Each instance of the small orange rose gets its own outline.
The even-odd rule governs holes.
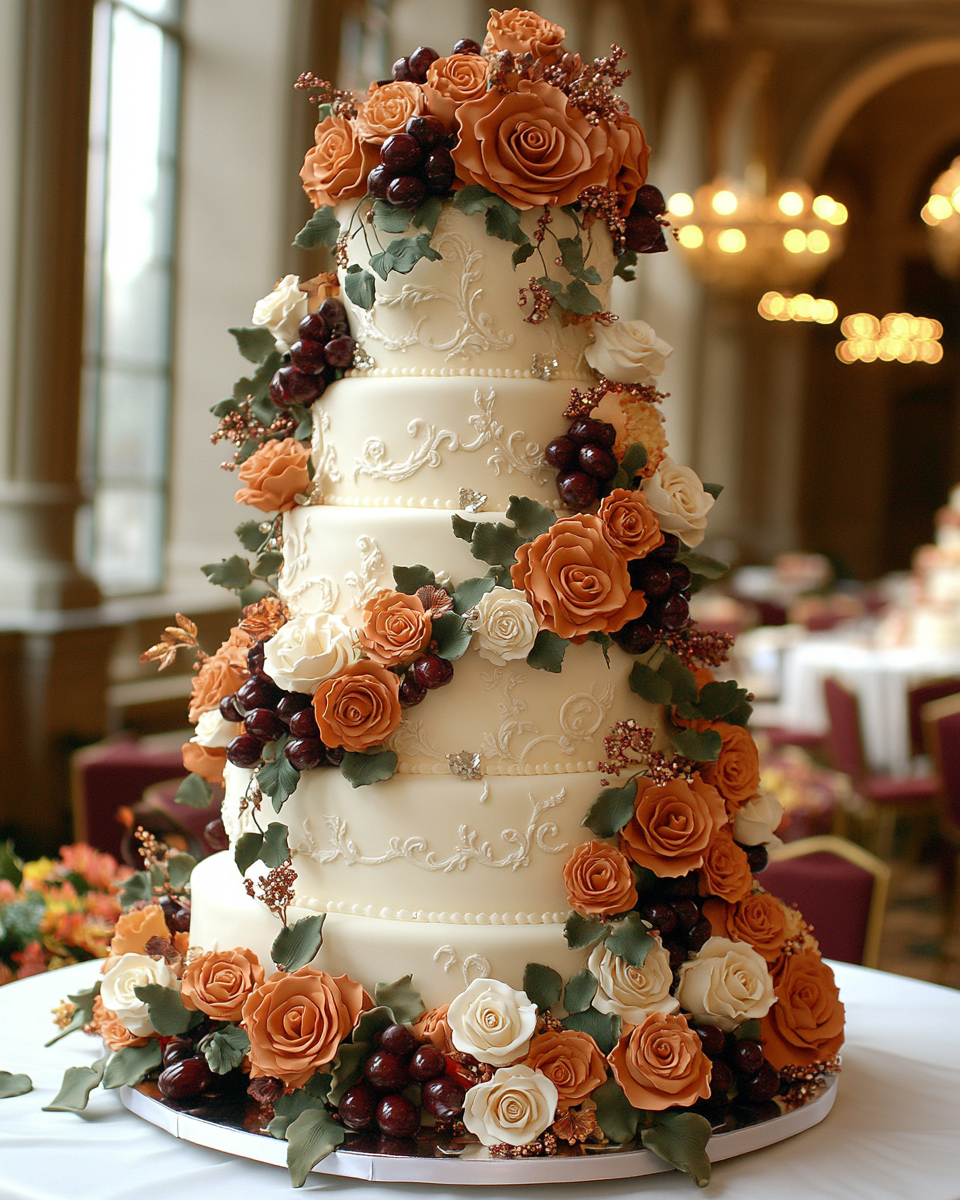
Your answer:
[[[545,19],[532,11],[514,8],[500,12],[491,10],[484,47],[485,53],[508,51],[518,56],[528,53],[548,66],[559,61],[563,51],[562,43],[566,32],[563,28]]]
[[[732,903],[743,899],[752,892],[753,878],[747,854],[734,840],[728,824],[724,825],[717,832],[704,853],[702,866],[699,871],[698,888],[702,896],[715,896]]]
[[[121,914],[117,921],[110,947],[110,956],[118,956],[129,953],[144,955],[147,941],[154,936],[169,940],[171,936],[162,910],[158,904],[151,904],[140,910],[134,910]]]
[[[389,589],[381,589],[363,606],[358,634],[359,641],[372,661],[388,667],[410,662],[430,640],[432,633],[432,621],[418,596],[405,594]]]
[[[340,201],[362,197],[367,191],[367,175],[377,164],[379,158],[376,147],[362,142],[354,122],[341,115],[330,115],[317,125],[315,132],[315,146],[307,152],[300,174],[304,189],[315,208],[336,204]],[[300,290],[307,290],[302,284]]]
[[[94,1001],[92,1016],[92,1023],[96,1032],[110,1050],[117,1051],[127,1047],[137,1047],[146,1045],[149,1039],[131,1034],[121,1022],[114,1012],[106,1008],[99,994]]]
[[[191,740],[182,744],[182,759],[185,770],[198,775],[210,784],[222,784],[224,767],[226,763],[226,749],[222,747],[205,747]]]
[[[700,1040],[683,1015],[669,1015],[654,1013],[632,1031],[620,1039],[608,1058],[616,1078],[627,1098],[635,1108],[658,1112],[674,1105],[688,1107],[700,1099],[709,1099],[712,1068],[711,1060],[704,1054]]]
[[[341,747],[349,751],[360,751],[379,744],[398,727],[401,715],[399,699],[399,678],[380,664],[365,660],[349,665],[338,675],[321,683],[314,695],[314,708],[321,737],[328,746]]]
[[[546,1030],[531,1041],[524,1064],[540,1072],[553,1082],[558,1091],[558,1106],[561,1110],[580,1103],[607,1080],[607,1063],[592,1037],[583,1032],[571,1030]]]
[[[719,759],[714,763],[706,764],[701,771],[701,777],[716,788],[727,802],[728,811],[733,812],[758,793],[760,785],[759,758],[757,748],[750,733],[744,727],[717,722],[709,726],[721,734],[722,744]]]
[[[650,151],[641,127],[635,119],[627,115],[622,115],[618,127],[609,125],[609,138],[614,151],[614,156],[609,187],[617,193],[621,212],[626,216],[632,207],[638,190],[645,182]]]
[[[371,83],[366,98],[359,106],[356,121],[356,131],[361,141],[369,146],[381,145],[389,136],[404,132],[408,120],[418,115],[423,111],[425,100],[423,89],[417,84],[409,81],[395,81],[383,84]]]
[[[195,725],[202,714],[217,707],[221,699],[236,692],[249,676],[247,665],[247,652],[253,644],[253,638],[236,626],[214,655],[204,661],[192,684],[188,720]]]
[[[489,70],[488,60],[479,55],[455,53],[449,56],[440,58],[430,65],[423,89],[426,102],[427,111],[449,125],[453,124],[456,110],[462,103],[483,97],[486,93]]]
[[[768,963],[776,963],[781,956],[785,943],[796,937],[803,928],[802,918],[796,910],[789,908],[777,898],[762,890],[749,894],[733,904],[710,898],[703,907],[703,913],[709,919],[715,935],[750,944]]]
[[[609,916],[627,911],[636,903],[638,896],[630,863],[617,848],[595,839],[578,847],[564,865],[563,878],[571,906],[582,914]]]
[[[235,495],[236,502],[248,505],[267,513],[289,512],[296,507],[295,496],[306,491],[310,484],[310,478],[307,470],[308,450],[292,437],[281,440],[271,440],[264,443],[239,467],[238,476],[247,486],[238,490]]]
[[[233,950],[205,953],[186,966],[182,980],[181,995],[184,1006],[190,1010],[199,1011],[216,1020],[236,1022],[240,1020],[244,1003],[255,987],[264,982],[264,970],[257,956],[251,950],[238,948]]]
[[[778,1070],[790,1065],[805,1067],[828,1061],[838,1053],[843,1043],[844,1011],[832,971],[816,951],[811,950],[784,956],[771,970],[777,1001],[761,1021],[764,1055]]]
[[[434,1046],[442,1051],[447,1052],[453,1049],[450,1028],[446,1016],[449,1005],[445,1004],[425,1011],[412,1026],[413,1031],[417,1038],[431,1042]]]
[[[579,514],[558,520],[544,534],[517,549],[517,562],[510,568],[513,587],[526,592],[539,626],[566,638],[578,637],[593,631],[608,633],[616,632],[645,611],[646,603],[642,593],[632,590],[626,557],[607,540],[604,523],[598,515]]]
[[[613,490],[601,503],[598,514],[604,525],[607,540],[631,559],[641,558],[663,543],[664,537],[655,516],[649,506],[643,492],[619,488]]]
[[[634,815],[621,832],[621,846],[631,859],[661,877],[678,877],[701,867],[707,849],[716,832],[727,820],[722,799],[716,790],[695,777],[688,783],[681,779],[670,780],[659,786],[650,778],[639,778]]]

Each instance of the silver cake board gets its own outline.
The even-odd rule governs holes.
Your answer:
[[[469,1144],[452,1156],[431,1150],[424,1154],[382,1154],[341,1147],[313,1168],[318,1173],[375,1182],[437,1184],[446,1186],[562,1183],[628,1178],[669,1171],[674,1168],[648,1150],[611,1150],[522,1159],[495,1158],[484,1146]],[[132,1112],[178,1138],[197,1145],[286,1168],[287,1142],[260,1133],[179,1110],[137,1088],[119,1088],[121,1102]],[[712,1135],[707,1149],[712,1162],[726,1160],[782,1141],[815,1126],[829,1114],[836,1100],[837,1077],[828,1078],[823,1091],[811,1101],[774,1119]]]

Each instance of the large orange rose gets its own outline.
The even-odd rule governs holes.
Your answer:
[[[242,1006],[242,1023],[250,1040],[251,1077],[269,1076],[281,1079],[288,1089],[302,1088],[317,1070],[332,1062],[341,1041],[349,1034],[361,1012],[373,1006],[371,999],[360,985],[345,975],[333,977],[325,972],[306,967],[291,973],[277,972],[252,991]]]
[[[463,103],[481,98],[486,94],[489,69],[488,61],[480,55],[456,53],[436,60],[429,66],[423,90],[428,111],[449,125],[453,124],[456,109]]]
[[[129,953],[144,955],[147,941],[154,937],[169,939],[171,935],[161,908],[158,904],[151,904],[140,910],[132,910],[123,914],[118,918],[110,945],[110,955],[114,957]]]
[[[517,56],[529,53],[546,64],[552,64],[559,60],[563,51],[562,43],[566,32],[563,28],[543,18],[533,11],[515,8],[499,12],[491,9],[484,46],[485,53],[508,51]]]
[[[734,840],[728,824],[724,825],[717,832],[705,851],[698,879],[698,890],[702,896],[715,896],[732,903],[742,900],[752,892],[753,878],[746,852]]]
[[[613,490],[601,503],[598,514],[604,525],[606,536],[609,542],[631,559],[641,558],[663,543],[664,538],[656,518],[649,506],[643,492],[619,488]]]
[[[685,1016],[654,1013],[628,1034],[621,1037],[608,1059],[617,1080],[631,1104],[638,1109],[660,1111],[674,1105],[688,1107],[700,1099],[709,1099],[712,1063],[703,1051],[699,1037],[689,1026]]]
[[[198,775],[210,784],[222,784],[224,768],[226,763],[226,749],[222,747],[205,747],[194,741],[190,740],[182,744],[182,759],[185,770]]]
[[[563,878],[571,906],[582,914],[608,916],[628,911],[636,903],[638,896],[630,863],[618,849],[604,842],[593,840],[578,847],[564,865]]]
[[[250,950],[238,947],[234,950],[213,952],[201,955],[188,965],[182,978],[181,995],[184,1006],[188,1009],[201,1012],[217,1021],[240,1021],[244,1002],[255,988],[264,982],[264,970],[257,956]]]
[[[727,802],[729,811],[734,811],[757,793],[760,786],[759,758],[757,748],[750,733],[744,727],[717,722],[709,726],[721,735],[722,745],[718,761],[707,764],[701,769],[701,777],[716,788]]]
[[[757,891],[734,903],[729,904],[717,899],[707,900],[702,912],[710,920],[713,934],[751,945],[768,963],[775,963],[780,958],[785,944],[800,933],[803,923],[799,912],[786,906],[777,898],[764,891]]]
[[[783,956],[772,970],[772,974],[777,1001],[761,1021],[764,1055],[778,1070],[789,1065],[804,1067],[827,1061],[838,1053],[843,1042],[844,1010],[832,971],[823,961],[817,952],[811,950]]]
[[[386,588],[377,592],[362,608],[358,639],[372,661],[388,667],[408,662],[430,641],[432,633],[432,621],[418,596],[405,594]]]
[[[321,683],[314,695],[314,708],[321,737],[328,746],[341,747],[349,751],[360,751],[380,743],[398,727],[401,715],[399,699],[399,680],[397,676],[378,664],[365,660],[349,665],[338,675]]]
[[[235,495],[236,502],[248,505],[267,513],[287,512],[296,507],[295,497],[310,487],[310,478],[307,470],[308,450],[293,438],[286,438],[281,441],[275,439],[265,442],[239,467],[238,476],[247,486],[238,490]]]
[[[131,1034],[121,1022],[115,1013],[106,1008],[99,994],[94,1001],[92,1016],[92,1023],[95,1030],[109,1049],[115,1051],[128,1047],[139,1047],[147,1044],[148,1038]]]
[[[409,81],[395,81],[380,85],[375,82],[370,84],[366,100],[360,104],[356,121],[356,133],[363,142],[372,146],[380,146],[389,136],[404,132],[408,120],[423,111],[425,100],[423,89],[417,84]]]
[[[525,1065],[546,1075],[556,1086],[558,1094],[558,1108],[563,1109],[580,1103],[607,1080],[607,1064],[592,1037],[583,1032],[570,1030],[547,1030],[534,1038],[524,1061]]]
[[[366,177],[379,160],[377,148],[362,141],[355,123],[341,115],[330,115],[318,124],[315,131],[315,146],[307,152],[300,173],[304,189],[315,208],[334,205],[341,201],[365,196],[367,190]]]
[[[607,540],[604,523],[598,515],[579,514],[556,521],[547,532],[519,548],[511,573],[514,588],[525,591],[541,629],[547,629],[565,638],[573,638],[594,631],[613,633],[645,612],[646,602],[641,592],[632,590],[626,558]]]
[[[689,784],[681,779],[670,780],[659,786],[650,778],[639,778],[634,815],[621,832],[621,846],[631,859],[661,877],[678,877],[702,866],[705,852],[717,829],[727,821],[721,797],[715,789],[694,777]]]
[[[605,126],[591,126],[582,113],[568,105],[564,92],[545,83],[521,80],[518,91],[503,93],[493,88],[480,99],[462,104],[455,113],[461,140],[452,152],[458,177],[467,184],[479,184],[521,209],[573,203],[586,187],[608,184],[613,153]]]
[[[642,128],[634,118],[624,114],[620,119],[619,127],[610,126],[608,132],[610,142],[614,152],[611,177],[608,186],[618,194],[620,211],[626,216],[632,207],[638,190],[646,180],[650,149],[645,140]]]

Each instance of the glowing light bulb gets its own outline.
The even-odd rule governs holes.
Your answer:
[[[806,246],[813,254],[821,254],[826,252],[830,246],[830,237],[824,230],[815,229],[806,235]]]
[[[807,248],[807,239],[805,233],[799,229],[790,229],[783,236],[783,244],[787,251],[794,254],[802,253]]]
[[[691,196],[681,191],[670,196],[667,204],[668,210],[672,215],[679,217],[686,217],[691,215],[694,210],[694,202]]]
[[[932,194],[929,199],[926,206],[937,222],[943,221],[950,217],[954,211],[953,205],[948,197],[938,194]]]
[[[804,209],[804,199],[797,191],[787,191],[780,196],[778,202],[778,207],[783,214],[794,217],[800,215]]]
[[[737,211],[739,201],[732,191],[726,189],[722,189],[715,193],[711,202],[714,211],[721,215],[730,215]]]
[[[678,238],[680,245],[688,249],[695,249],[703,245],[704,237],[702,229],[696,225],[687,225],[679,229]]]
[[[831,196],[825,195],[819,195],[812,201],[812,207],[815,215],[824,220],[831,221],[838,206]]]
[[[734,228],[721,230],[717,238],[717,244],[720,250],[726,253],[735,254],[740,252],[746,247],[746,238],[741,230]]]
[[[960,212],[960,185],[953,190],[950,199],[954,210]]]

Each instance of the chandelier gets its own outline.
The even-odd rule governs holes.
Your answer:
[[[698,189],[693,196],[677,192],[668,200],[668,213],[685,256],[695,274],[705,283],[723,292],[794,290],[813,281],[843,249],[847,208],[827,195],[815,195],[805,182],[783,184],[779,194],[757,195],[741,184],[719,179]]]
[[[920,213],[929,230],[929,245],[931,256],[938,270],[948,278],[960,273],[960,157],[957,157],[933,184],[930,196]]]

